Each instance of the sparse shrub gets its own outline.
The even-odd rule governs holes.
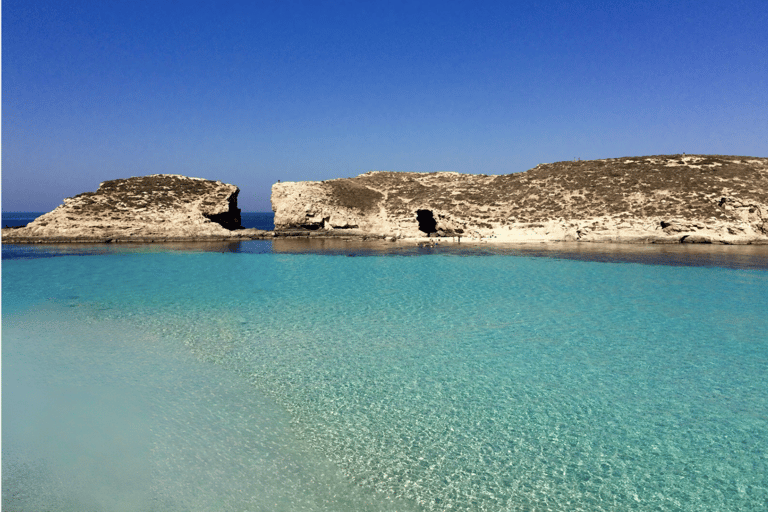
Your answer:
[[[326,182],[326,186],[331,188],[331,197],[333,202],[338,206],[366,211],[376,208],[383,196],[380,192],[371,189],[363,185],[359,185],[348,180],[334,180]]]

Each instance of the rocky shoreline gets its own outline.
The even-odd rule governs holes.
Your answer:
[[[322,232],[360,232],[373,236],[407,239],[475,240],[504,243],[544,242],[768,244],[768,158],[701,155],[663,155],[655,156],[542,164],[526,172],[497,176],[450,173],[415,173],[369,172],[357,177],[319,182],[285,182],[272,185],[272,199],[276,230],[303,229]]]
[[[701,244],[768,245],[768,158],[701,155],[666,155],[544,164],[525,172],[499,176],[435,173],[368,172],[357,177],[316,182],[279,182],[272,186],[272,207],[275,214],[275,231],[242,228],[237,199],[239,188],[222,182],[164,174],[102,182],[96,192],[87,192],[64,200],[63,204],[24,227],[2,229],[3,244],[57,243],[155,243],[252,240],[282,238],[377,240],[433,245],[444,243],[525,243],[580,242],[636,244]]]
[[[128,242],[145,243],[162,242],[247,239],[262,236],[262,232],[240,229],[240,210],[237,206],[238,187],[220,182],[177,175],[161,174],[102,182],[96,192],[86,192],[64,200],[63,204],[21,228],[7,228],[2,230],[3,243],[97,243]]]
[[[630,244],[638,245],[647,244],[668,245],[679,244],[752,245],[768,245],[768,238],[735,239],[727,240],[699,235],[673,236],[614,236],[596,237],[586,240],[571,240],[549,239],[540,237],[518,238],[438,236],[432,237],[423,236],[396,238],[392,236],[368,233],[322,232],[307,230],[284,230],[268,231],[253,229],[244,229],[225,236],[191,237],[178,236],[150,237],[135,236],[131,237],[33,237],[15,236],[13,232],[14,228],[3,228],[2,233],[2,243],[7,244],[149,244],[195,242],[237,242],[253,240],[296,239],[322,240],[375,241],[397,243],[406,243],[433,247],[443,244],[473,245],[480,244],[528,244],[559,243]]]
[[[119,243],[161,243],[194,242],[243,241],[269,238],[273,236],[271,231],[253,230],[244,230],[223,236],[142,236],[120,237],[110,237],[34,236],[16,236],[13,228],[3,228],[2,233],[2,242],[8,244],[49,244],[72,243],[98,244]]]

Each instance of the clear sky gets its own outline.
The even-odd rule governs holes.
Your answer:
[[[173,173],[224,181],[241,187],[239,205],[245,211],[270,211],[270,186],[277,181],[319,180],[352,176],[372,170],[501,174],[523,171],[543,162],[689,152],[768,157],[768,0],[593,1],[273,1],[2,0],[2,210],[49,211],[65,197],[96,189],[103,180],[158,173]]]

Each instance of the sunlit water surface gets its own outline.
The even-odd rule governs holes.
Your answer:
[[[338,243],[274,242],[213,246],[5,246],[2,278],[3,326],[3,510],[107,511],[380,510],[765,510],[768,499],[768,252],[711,252],[647,248],[606,250],[492,249],[369,250]]]

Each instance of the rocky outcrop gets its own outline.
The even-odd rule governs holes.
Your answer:
[[[195,240],[228,239],[245,235],[240,230],[240,211],[237,206],[238,187],[220,182],[177,175],[160,174],[102,182],[96,192],[86,192],[64,200],[63,204],[52,211],[39,217],[25,227],[3,231],[3,242],[70,241],[138,241]]]
[[[730,156],[668,155],[542,164],[525,172],[499,176],[437,173],[370,172],[354,178],[314,182],[285,182],[272,185],[272,200],[276,230],[345,231],[376,235],[402,237],[437,236],[496,238],[500,241],[599,241],[649,243],[765,243],[768,239],[768,159]]]

